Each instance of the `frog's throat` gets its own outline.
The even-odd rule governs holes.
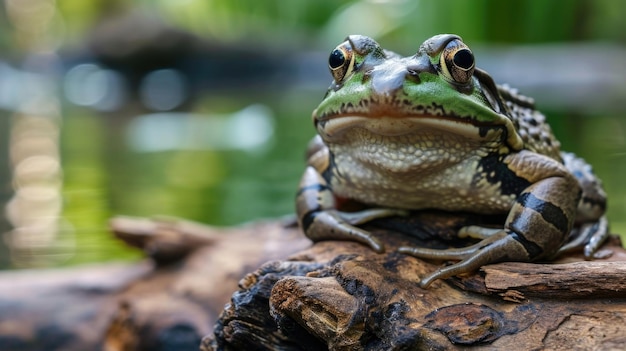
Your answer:
[[[489,132],[507,129],[505,125],[481,124],[455,118],[445,118],[441,116],[415,116],[398,118],[385,116],[376,118],[361,116],[345,116],[331,118],[318,123],[318,131],[325,140],[331,140],[342,137],[343,133],[353,128],[364,128],[375,134],[386,136],[398,136],[416,133],[424,130],[433,129],[439,130],[460,136],[470,139],[483,140],[494,134]]]

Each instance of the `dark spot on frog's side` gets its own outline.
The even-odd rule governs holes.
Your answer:
[[[482,126],[478,126],[479,134],[480,137],[486,137],[489,131],[495,130],[499,131],[499,135],[504,139],[505,139],[507,134],[506,129],[504,126],[496,125],[484,125]],[[475,119],[475,116],[471,118]]]
[[[493,153],[481,159],[479,163],[479,168],[482,168],[482,172],[474,176],[474,182],[477,183],[480,178],[485,178],[489,183],[494,184],[500,182],[500,192],[504,195],[518,195],[531,184],[528,180],[517,176],[506,164],[502,162],[502,156],[495,153]]]
[[[537,120],[535,118],[529,117],[524,118],[524,120],[529,124],[533,126],[537,126],[538,124]]]
[[[433,114],[437,115],[436,112],[439,111],[439,115],[445,116],[446,114],[446,112],[443,105],[442,104],[438,104],[434,102],[432,102],[433,112]]]
[[[333,175],[333,171],[337,170],[337,167],[334,153],[333,153],[329,151],[329,166],[323,171],[321,175],[324,180],[325,180],[327,184],[331,184],[331,179]]]
[[[484,138],[487,135],[488,131],[492,129],[492,127],[484,126],[480,126],[479,129],[479,136]]]
[[[413,108],[414,112],[415,110],[417,114],[426,114],[427,112],[427,108],[423,105],[414,105]],[[412,105],[413,103],[409,101],[407,101],[405,102],[409,105]]]
[[[549,137],[544,137],[546,136],[542,137],[542,141],[548,146],[552,146],[552,139]]]

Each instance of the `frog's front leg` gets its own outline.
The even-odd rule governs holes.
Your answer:
[[[365,244],[377,252],[384,252],[384,245],[370,233],[355,226],[378,218],[399,215],[406,215],[405,211],[393,209],[376,208],[355,212],[343,212],[336,209],[334,196],[326,181],[314,167],[308,166],[302,178],[296,200],[296,209],[298,222],[307,237],[314,241],[329,240],[344,240],[355,241]]]
[[[486,238],[473,246],[457,249],[437,250],[409,247],[399,248],[400,252],[422,258],[462,260],[460,262],[439,269],[421,280],[420,286],[426,288],[435,280],[471,272],[487,264],[508,261],[531,261],[551,256],[556,253],[566,239],[573,225],[581,190],[575,178],[559,163],[547,157],[526,151],[507,156],[503,161],[518,177],[522,177],[532,184],[518,195],[508,215],[503,229],[495,232],[486,231],[476,235]]]

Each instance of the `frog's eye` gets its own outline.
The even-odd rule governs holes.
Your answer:
[[[349,42],[346,41],[335,48],[331,53],[328,61],[330,70],[336,83],[342,82],[344,78],[352,72],[354,64],[354,54]]]
[[[471,51],[464,43],[459,40],[453,40],[444,48],[440,58],[440,64],[442,72],[446,78],[460,84],[465,84],[469,82],[473,74],[475,66],[475,62],[474,57]]]

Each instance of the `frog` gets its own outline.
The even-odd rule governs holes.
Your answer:
[[[373,38],[352,34],[329,53],[328,66],[333,79],[321,102],[311,115],[316,132],[307,149],[307,162],[296,197],[297,222],[311,241],[344,240],[360,242],[380,254],[386,250],[383,241],[362,226],[375,220],[408,216],[411,211],[436,210],[483,215],[501,215],[505,222],[495,227],[470,224],[459,229],[456,236],[475,240],[470,246],[441,249],[402,245],[396,251],[422,259],[451,262],[422,277],[418,283],[421,288],[427,288],[437,280],[470,274],[485,265],[506,261],[529,262],[550,260],[566,252],[582,250],[586,259],[593,259],[609,235],[606,207],[606,193],[587,162],[573,154],[563,151],[544,115],[536,109],[534,100],[508,85],[497,84],[487,72],[477,67],[473,52],[457,34],[438,34],[424,41],[414,55],[404,56],[382,48]]]

